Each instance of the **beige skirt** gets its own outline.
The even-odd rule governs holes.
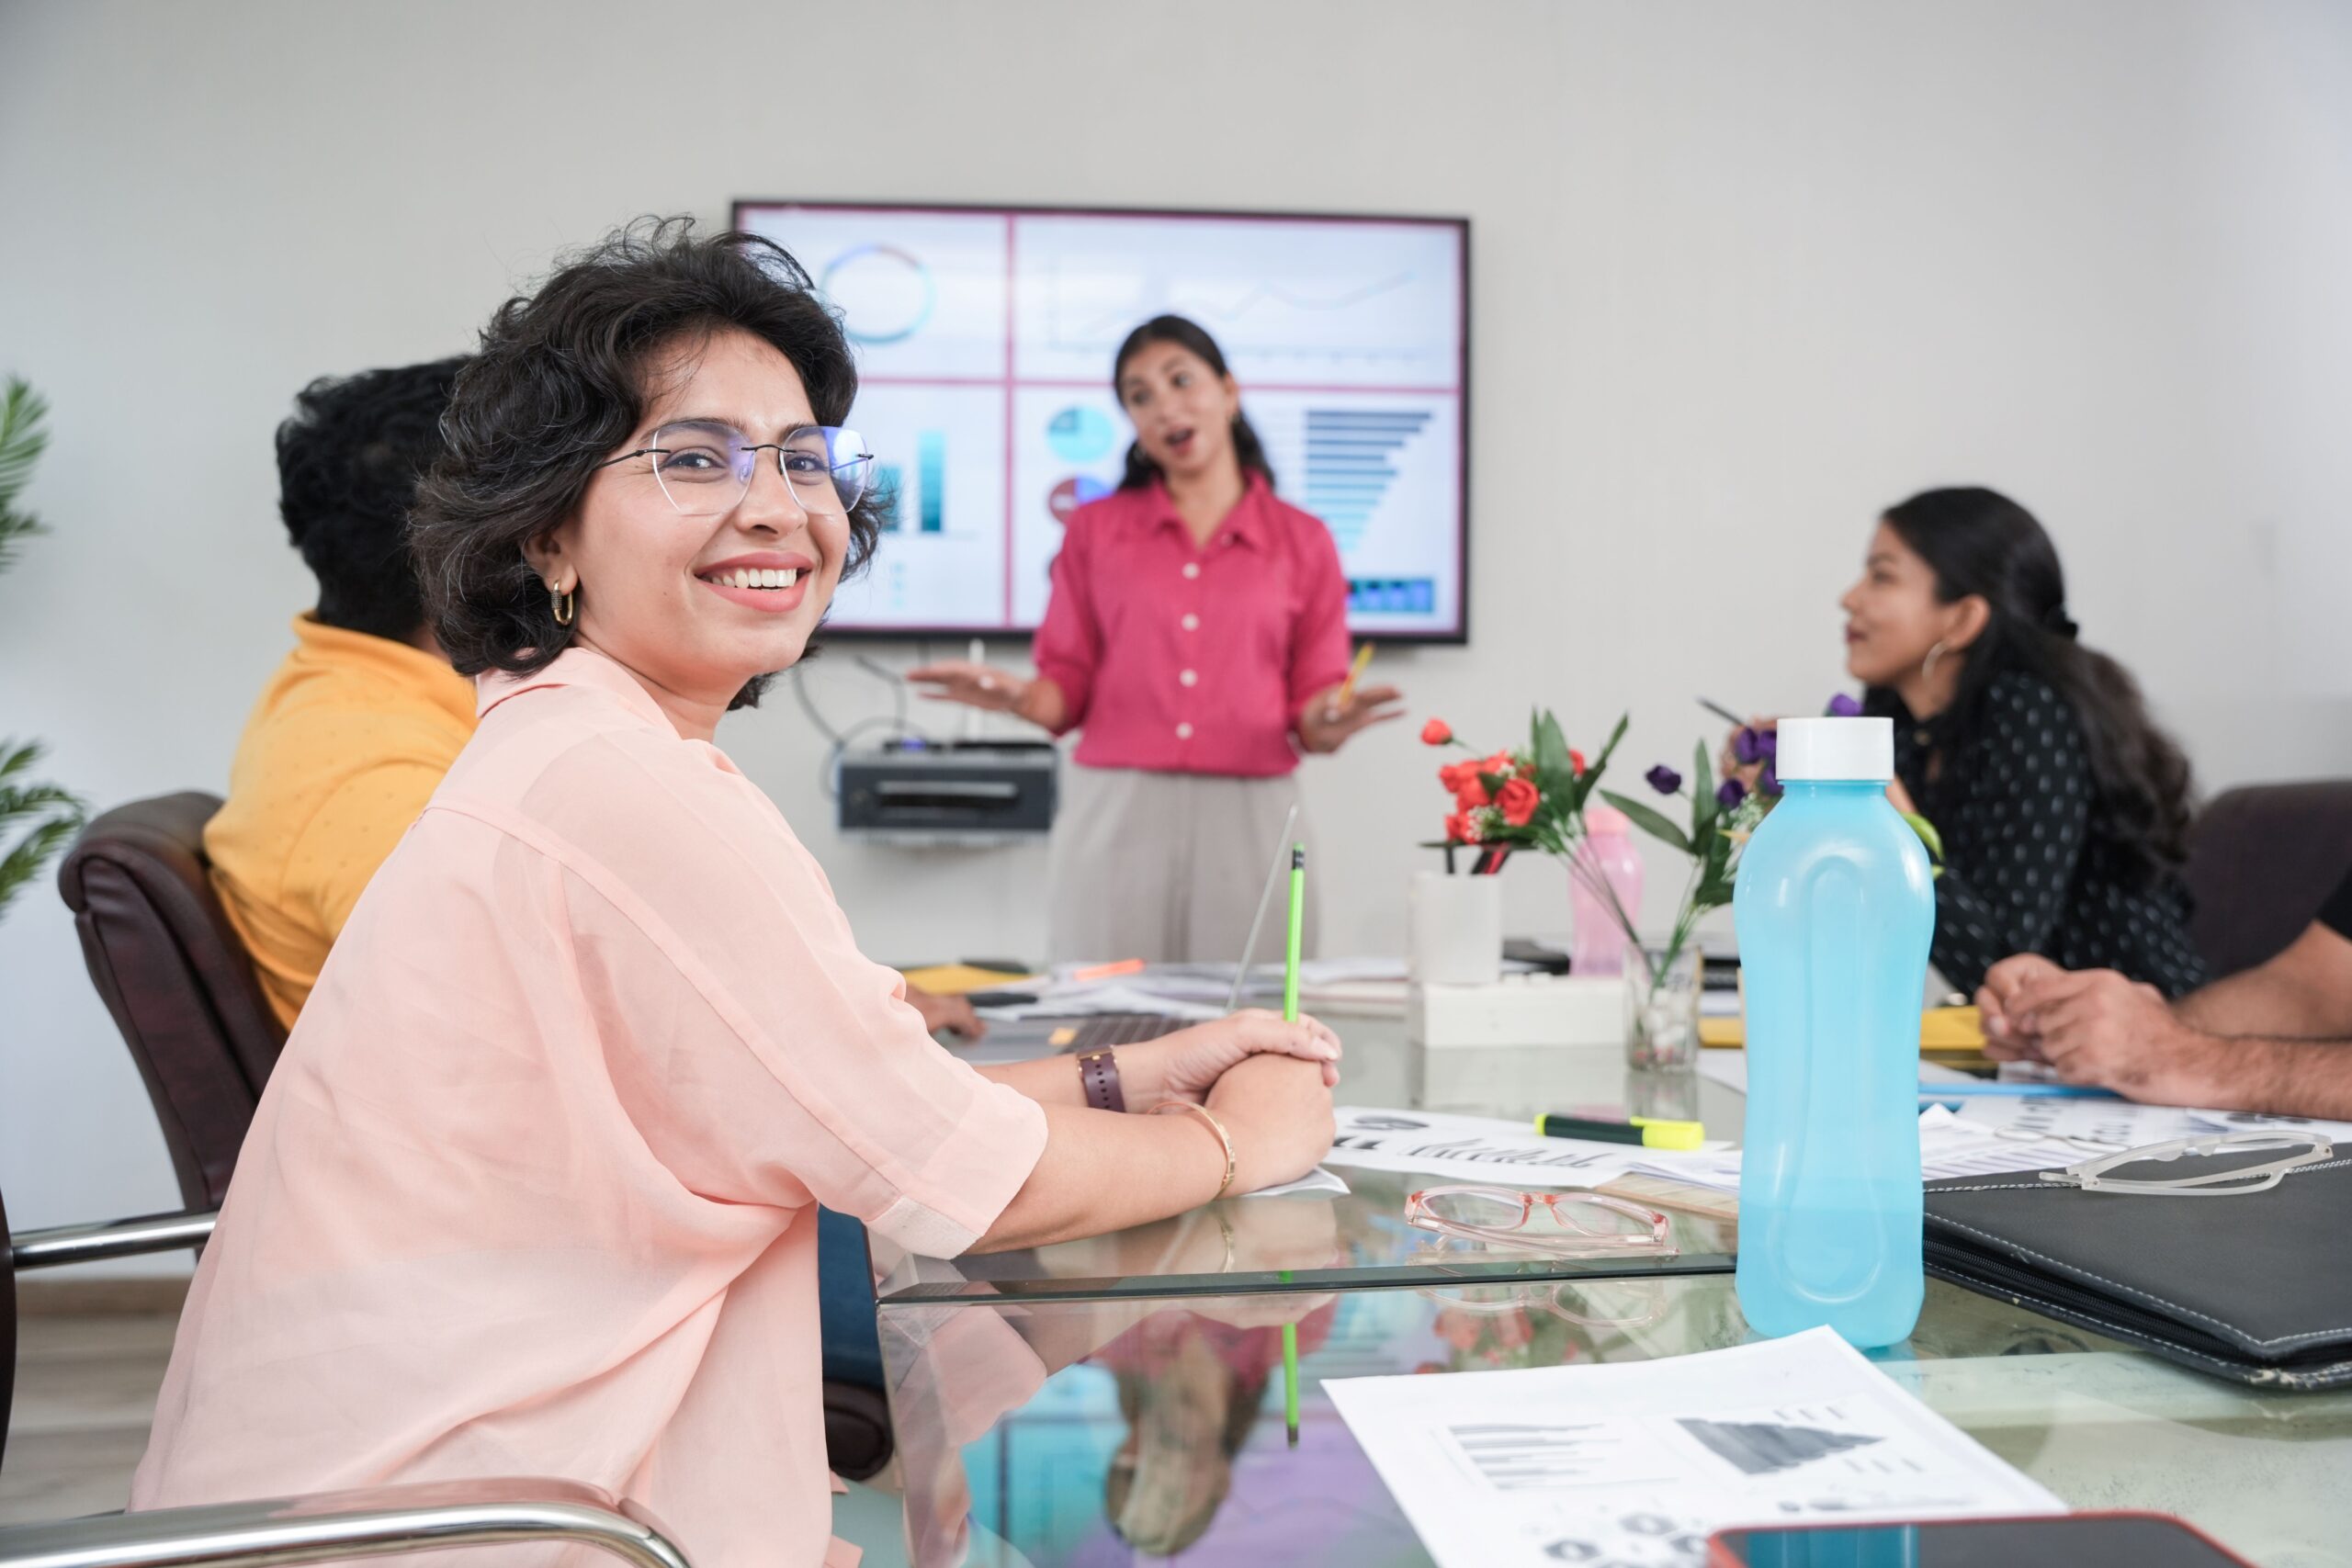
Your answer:
[[[1049,952],[1056,963],[1141,958],[1154,962],[1230,963],[1239,960],[1289,808],[1301,806],[1290,838],[1309,845],[1305,953],[1316,952],[1316,852],[1295,774],[1259,778],[1084,767],[1071,762],[1062,773],[1060,804],[1050,843]],[[1279,963],[1283,957],[1287,908],[1287,856],[1253,955],[1255,963]]]

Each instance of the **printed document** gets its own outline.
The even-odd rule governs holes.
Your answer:
[[[1649,1362],[1329,1381],[1325,1387],[1440,1568],[1555,1568],[1562,1563],[1622,1564],[1629,1568],[1701,1568],[1708,1532],[1729,1526],[2010,1516],[2064,1512],[2064,1505],[1886,1378],[1826,1327],[1781,1339]]]

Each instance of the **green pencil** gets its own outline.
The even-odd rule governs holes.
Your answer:
[[[1283,998],[1283,1019],[1294,1023],[1299,1020],[1299,981],[1303,931],[1305,882],[1305,844],[1293,843]],[[1297,1333],[1295,1323],[1285,1323],[1282,1328],[1285,1421],[1288,1444],[1295,1449],[1299,1443],[1300,1414]],[[1290,1274],[1283,1270],[1282,1277],[1287,1282]]]

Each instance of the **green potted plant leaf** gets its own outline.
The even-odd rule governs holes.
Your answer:
[[[72,838],[86,818],[84,804],[64,789],[35,781],[30,774],[42,753],[39,742],[0,739],[0,915],[4,915],[16,896]],[[33,464],[47,442],[41,426],[47,405],[24,380],[11,377],[0,403],[0,571],[11,564],[23,540],[44,531],[35,517],[17,509],[16,502],[30,478]]]

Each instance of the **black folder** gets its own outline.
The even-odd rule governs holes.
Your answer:
[[[1932,1181],[1926,1188],[1926,1264],[1928,1274],[2140,1347],[2199,1371],[2252,1385],[2308,1392],[2352,1383],[2352,1148],[2330,1159],[2291,1169],[2267,1191],[2211,1196],[2101,1192],[2044,1180],[2037,1171]],[[2166,1180],[2185,1174],[2181,1165],[2147,1161],[2116,1167],[2106,1175],[2118,1179]],[[2199,1161],[2199,1171],[2270,1163],[2281,1156],[2274,1152],[2233,1153]]]

